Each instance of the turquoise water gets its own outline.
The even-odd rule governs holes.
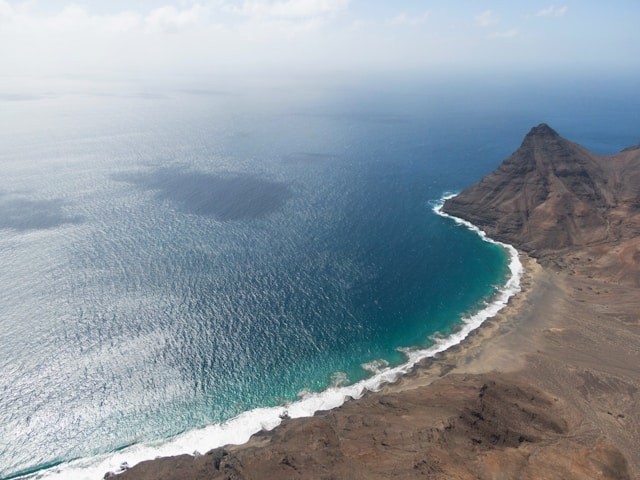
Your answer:
[[[393,378],[414,352],[436,347],[442,336],[459,334],[462,320],[487,307],[509,278],[509,257],[503,247],[483,241],[476,233],[436,214],[432,208],[444,193],[472,184],[514,150],[530,127],[544,121],[569,138],[606,154],[640,141],[639,117],[619,101],[583,104],[580,96],[564,98],[565,104],[522,97],[496,89],[472,102],[473,90],[397,83],[379,86],[226,91],[163,87],[150,94],[133,85],[84,89],[29,96],[20,101],[1,100],[0,213],[0,478],[23,477],[100,478],[108,468],[159,454],[206,450],[273,424],[284,411],[295,416],[335,403],[376,374]],[[592,113],[574,119],[567,106]],[[602,121],[604,127],[596,138],[591,132]]]

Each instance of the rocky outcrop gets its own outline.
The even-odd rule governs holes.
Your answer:
[[[470,375],[450,375],[428,388],[381,395],[373,394],[355,402],[349,402],[339,409],[305,419],[289,420],[272,432],[255,436],[248,445],[214,450],[205,455],[143,462],[117,477],[122,480],[139,479],[191,480],[218,479],[321,479],[325,478],[374,479],[405,479],[552,478],[575,479],[589,478],[620,479],[629,478],[626,460],[617,449],[602,443],[586,448],[578,442],[567,438],[568,426],[560,403],[537,389],[496,376]]]
[[[511,244],[545,262],[554,262],[564,267],[568,261],[564,254],[582,249],[595,260],[594,267],[606,268],[610,263],[617,263],[619,271],[611,273],[627,280],[638,281],[638,261],[640,254],[640,147],[630,148],[612,156],[601,156],[563,138],[546,124],[540,124],[527,134],[521,146],[494,171],[458,195],[446,201],[442,211],[467,220],[485,230],[489,236]],[[614,244],[621,244],[619,259],[601,258],[609,250],[597,248]]]

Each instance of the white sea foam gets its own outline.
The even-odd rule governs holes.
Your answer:
[[[245,412],[226,422],[190,431],[164,442],[134,445],[118,452],[102,456],[78,460],[57,466],[39,473],[36,478],[61,478],[73,480],[100,480],[107,471],[119,471],[123,465],[132,466],[142,461],[158,457],[198,452],[204,453],[214,448],[229,444],[243,444],[255,433],[262,430],[272,430],[287,416],[293,418],[308,417],[319,411],[333,409],[340,406],[349,398],[360,398],[366,391],[379,391],[386,383],[392,383],[411,370],[419,361],[437,354],[461,342],[487,319],[496,315],[507,303],[510,297],[520,291],[520,281],[523,270],[517,251],[514,247],[491,239],[481,230],[470,223],[442,212],[443,201],[455,195],[447,195],[432,208],[437,214],[451,219],[458,224],[474,231],[485,241],[502,246],[510,256],[509,268],[510,272],[509,278],[482,310],[461,319],[461,328],[447,337],[433,336],[434,345],[425,349],[399,348],[407,357],[406,362],[396,367],[390,367],[386,361],[377,361],[363,364],[363,368],[373,373],[371,377],[349,386],[340,386],[340,382],[322,392],[303,391],[298,400],[287,405],[268,408],[260,408]]]
[[[348,384],[349,380],[348,375],[344,372],[343,372],[337,371],[339,372],[335,372],[331,375],[330,384],[331,386],[336,387],[342,387]]]
[[[378,359],[367,363],[362,364],[361,366],[364,370],[369,372],[373,374],[377,374],[387,369],[389,365],[389,362],[383,359]]]

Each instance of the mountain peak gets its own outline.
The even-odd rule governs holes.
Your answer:
[[[528,134],[527,134],[526,138],[554,138],[559,137],[559,134],[545,123],[542,123],[537,126],[532,128]]]
[[[612,188],[615,183],[612,178],[618,174],[610,172],[615,165],[577,145],[564,139],[546,124],[542,123],[530,130],[520,148],[480,182],[445,203],[443,211],[467,220],[482,228],[494,238],[514,244],[529,252],[548,252],[557,251],[571,246],[592,244],[609,239],[612,234],[608,212],[616,202],[612,200],[617,194]]]
[[[595,256],[601,255],[600,247],[611,242],[627,242],[611,257],[604,257],[598,268],[595,261],[590,268],[605,269],[617,279],[628,280],[640,286],[640,267],[637,256],[640,249],[640,195],[637,187],[640,177],[640,149],[633,149],[607,157],[593,153],[580,146],[561,137],[546,124],[540,124],[528,133],[521,147],[508,158],[495,170],[484,177],[481,181],[446,201],[443,207],[444,212],[469,221],[482,229],[491,237],[522,249],[541,261],[565,265],[574,263],[575,252],[585,249]]]

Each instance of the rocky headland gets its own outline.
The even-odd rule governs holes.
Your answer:
[[[352,479],[640,479],[640,249],[640,146],[609,156],[599,156],[563,138],[544,123],[530,130],[519,149],[483,180],[446,202],[443,211],[475,223],[492,237],[518,247],[525,269],[523,288],[497,316],[489,320],[460,345],[426,362],[395,384],[312,418],[287,420],[273,431],[256,434],[246,445],[222,447],[202,455],[162,458],[141,463],[119,474],[117,479]]]
[[[445,203],[443,211],[467,220],[483,229],[493,238],[513,245],[537,259],[545,266],[555,265],[560,268],[579,269],[582,273],[603,275],[613,281],[631,282],[640,287],[640,146],[632,147],[612,156],[601,156],[563,138],[546,124],[540,124],[527,134],[520,148],[491,173],[484,177],[481,181]],[[587,257],[587,265],[579,260]]]

